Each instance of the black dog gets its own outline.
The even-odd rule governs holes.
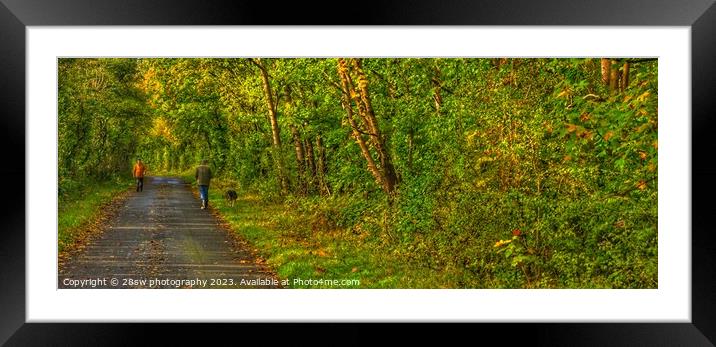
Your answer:
[[[237,193],[233,190],[227,190],[224,195],[225,199],[228,201],[230,206],[233,207],[235,202],[237,198]]]

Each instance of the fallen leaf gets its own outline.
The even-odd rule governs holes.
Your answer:
[[[637,184],[637,188],[641,190],[643,190],[647,188],[647,185],[645,181],[644,180],[640,180]]]

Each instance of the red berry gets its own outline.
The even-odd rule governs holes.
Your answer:
[[[512,232],[513,235],[515,236],[519,236],[521,235],[521,231],[518,229],[514,229]]]

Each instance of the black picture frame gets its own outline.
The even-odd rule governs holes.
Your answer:
[[[25,95],[26,27],[58,25],[253,25],[261,24],[364,25],[538,25],[683,26],[691,28],[692,90],[692,192],[691,218],[692,262],[692,323],[658,323],[470,324],[440,325],[442,342],[464,338],[466,333],[477,339],[482,335],[507,336],[507,341],[542,345],[647,346],[666,345],[711,346],[716,340],[716,239],[710,231],[711,199],[715,192],[716,162],[712,159],[716,144],[711,140],[716,110],[716,38],[716,7],[713,0],[663,1],[631,0],[574,1],[564,0],[535,1],[509,0],[487,2],[451,1],[401,1],[361,2],[359,6],[341,9],[336,2],[288,2],[279,6],[269,6],[263,2],[215,1],[200,4],[181,0],[80,0],[62,1],[40,0],[0,0],[0,139],[6,161],[0,170],[6,207],[0,210],[0,220],[4,226],[0,232],[0,342],[9,345],[126,345],[143,344],[148,341],[143,335],[147,330],[167,344],[171,341],[183,341],[194,324],[144,324],[26,323],[25,239],[26,213],[25,194],[27,187],[25,164]],[[434,326],[422,326],[359,324],[339,324],[318,327],[295,324],[280,326],[280,337],[275,326],[251,324],[200,324],[204,344],[224,340],[228,336],[239,336],[243,342],[306,336],[307,342],[333,335],[343,344],[372,343],[374,335],[384,329],[394,341],[422,340]]]

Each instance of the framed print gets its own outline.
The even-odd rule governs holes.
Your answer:
[[[281,23],[259,20],[266,9],[252,4],[198,7],[157,2],[125,7],[115,3],[24,3],[2,0],[3,106],[8,151],[6,229],[0,246],[3,319],[0,336],[11,345],[78,344],[89,336],[130,344],[141,325],[106,325],[111,322],[241,322],[237,325],[204,326],[215,336],[263,330],[270,334],[277,328],[251,322],[457,322],[456,327],[548,345],[712,345],[714,340],[714,251],[708,226],[711,169],[709,136],[713,97],[714,6],[709,1],[644,6],[637,1],[576,5],[568,11],[557,2],[522,6],[444,6],[415,3],[405,12],[383,4],[360,19],[369,26],[275,26],[271,24],[337,24],[307,7],[288,5]],[[366,331],[382,326],[337,324],[331,329],[354,342],[370,341]],[[279,328],[297,335],[314,326],[286,325]],[[184,325],[152,325],[166,335]],[[410,326],[393,325],[403,340]]]

